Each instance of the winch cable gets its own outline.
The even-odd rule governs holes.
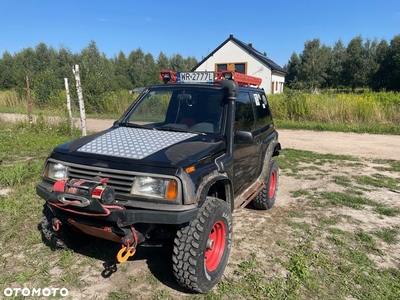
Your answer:
[[[72,205],[76,203],[81,203],[81,202],[77,200],[74,200],[67,203],[61,204],[50,202],[46,202],[49,204],[65,211],[78,214],[89,216],[100,216],[102,217],[109,216],[111,212],[109,209],[113,209],[124,210],[124,208],[119,206],[111,205],[106,205],[100,204],[102,207],[106,212],[106,213],[101,214],[82,212],[66,208],[64,207],[67,206]]]

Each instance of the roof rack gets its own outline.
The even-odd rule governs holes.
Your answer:
[[[159,78],[165,83],[169,82],[174,83],[178,82],[181,83],[218,83],[223,80],[233,80],[237,82],[241,86],[251,87],[252,86],[259,88],[262,82],[261,78],[244,74],[229,70],[225,70],[217,72],[176,72],[169,70],[161,70],[159,76]]]
[[[245,86],[249,87],[251,86],[255,86],[259,88],[262,82],[261,78],[244,74],[233,71],[227,70],[222,70],[224,71],[216,72],[217,78],[216,76],[215,82],[219,82],[222,80],[226,80],[226,79],[235,81],[241,86]]]

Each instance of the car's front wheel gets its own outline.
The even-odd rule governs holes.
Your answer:
[[[51,247],[64,249],[69,248],[72,246],[76,246],[87,241],[89,236],[75,230],[69,225],[65,224],[60,224],[57,229],[53,224],[53,220],[55,216],[51,209],[49,208],[47,204],[44,204],[42,213],[41,226],[41,231],[44,239]]]
[[[173,258],[173,272],[178,282],[184,287],[195,292],[204,293],[212,289],[222,276],[228,261],[232,240],[232,218],[231,211],[227,203],[219,198],[208,197],[201,208],[197,218],[189,223],[189,225],[179,230],[174,241]]]

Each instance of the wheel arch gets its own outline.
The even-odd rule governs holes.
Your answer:
[[[234,206],[233,185],[231,181],[226,174],[217,173],[212,176],[208,177],[201,185],[198,190],[197,196],[198,202],[198,207],[202,206],[208,196],[215,197],[227,202],[233,212]]]
[[[268,146],[264,158],[261,172],[258,179],[263,181],[264,182],[267,180],[269,172],[270,165],[270,161],[274,156],[278,156],[281,149],[281,145],[277,140],[273,140]]]

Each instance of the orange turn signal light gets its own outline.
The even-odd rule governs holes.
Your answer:
[[[177,199],[176,198],[178,194],[178,186],[176,181],[174,180],[170,180],[167,188],[166,195],[166,199],[171,200]]]
[[[193,166],[186,168],[186,172],[189,173],[194,172],[195,171],[195,167]]]

